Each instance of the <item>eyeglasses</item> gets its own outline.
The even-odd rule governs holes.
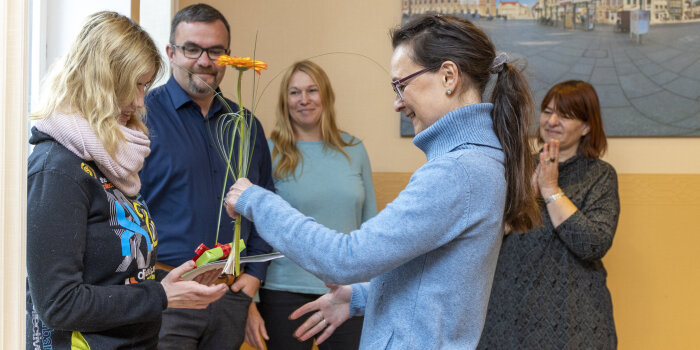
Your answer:
[[[391,82],[393,88],[398,97],[403,101],[404,99],[403,95],[403,91],[408,84],[403,84],[410,79],[411,79],[431,70],[433,68],[425,68],[423,69],[418,71],[405,77]]]
[[[185,57],[191,59],[196,59],[200,58],[203,52],[207,52],[207,57],[211,60],[215,60],[221,56],[229,53],[229,50],[224,48],[218,47],[203,48],[197,45],[189,44],[182,46],[171,44],[171,47],[178,49],[181,49]]]

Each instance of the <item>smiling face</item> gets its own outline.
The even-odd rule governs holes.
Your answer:
[[[127,105],[120,108],[120,113],[117,117],[117,122],[125,127],[134,115],[144,108],[144,102],[145,92],[153,81],[155,73],[155,69],[153,69],[140,77],[136,83],[137,91],[135,98]]]
[[[452,109],[444,105],[445,95],[445,90],[440,83],[440,80],[436,73],[428,71],[404,82],[402,88],[403,100],[397,95],[394,101],[394,109],[398,112],[403,112],[411,121],[414,127],[415,135],[426,129]],[[394,81],[408,76],[425,68],[417,64],[410,58],[411,48],[404,44],[398,46],[394,51],[391,61],[390,68],[391,77]]]
[[[203,52],[199,59],[186,58],[181,49],[168,45],[166,49],[174,78],[178,83],[193,99],[204,98],[212,95],[223,79],[225,72],[226,66],[219,66],[209,58],[207,53]],[[218,20],[210,23],[202,22],[182,22],[178,24],[175,33],[174,45],[181,46],[195,45],[204,48],[215,48],[228,49],[228,31],[222,21]]]
[[[570,155],[575,154],[579,145],[581,138],[589,132],[588,124],[584,123],[583,121],[572,116],[561,115],[557,109],[555,101],[551,100],[540,115],[539,132],[542,139],[547,142],[553,139],[560,141],[560,153]]]
[[[316,140],[321,140],[321,120],[323,109],[321,94],[319,87],[307,73],[301,71],[297,71],[291,75],[287,90],[287,98],[291,124],[295,134],[299,140],[306,140],[310,137]]]

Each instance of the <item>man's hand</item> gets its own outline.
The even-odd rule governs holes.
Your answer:
[[[243,291],[247,295],[252,298],[254,297],[260,286],[261,282],[258,278],[246,273],[242,273],[231,286],[231,291],[236,292]]]
[[[304,341],[312,337],[323,330],[323,333],[316,339],[316,343],[320,344],[331,336],[336,329],[344,322],[350,318],[350,302],[352,295],[352,287],[326,284],[330,289],[329,293],[325,294],[314,301],[306,304],[297,309],[290,315],[290,319],[296,319],[305,314],[313,311],[317,311],[312,315],[294,332],[294,336]]]
[[[264,350],[265,346],[263,339],[270,340],[266,330],[263,318],[261,316],[258,310],[255,302],[252,302],[249,308],[248,317],[246,324],[245,335],[245,342],[257,349]]]

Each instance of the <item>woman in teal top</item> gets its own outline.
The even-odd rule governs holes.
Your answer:
[[[362,223],[376,214],[377,210],[369,158],[363,144],[351,135],[339,131],[335,123],[334,94],[326,73],[316,63],[306,60],[295,63],[284,76],[281,83],[276,124],[269,141],[273,164],[275,185],[278,194],[298,210],[322,224],[338,231],[348,233],[359,228]],[[261,335],[267,339],[267,349],[312,349],[313,339],[302,342],[293,338],[293,332],[303,323],[304,319],[290,320],[289,316],[294,310],[328,292],[328,288],[323,281],[303,269],[287,258],[274,260],[268,268],[265,284],[260,291],[260,319],[252,306],[247,335],[247,342],[262,349]],[[358,349],[362,327],[362,317],[355,317],[342,324],[330,338],[320,345],[320,349]]]

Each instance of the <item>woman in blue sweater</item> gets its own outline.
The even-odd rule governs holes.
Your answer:
[[[365,315],[360,349],[472,349],[476,347],[484,322],[492,282],[505,225],[516,231],[529,230],[539,223],[540,217],[530,180],[533,170],[527,134],[534,107],[525,78],[502,54],[497,55],[493,45],[483,31],[465,19],[441,15],[427,15],[416,18],[392,33],[393,54],[390,69],[396,94],[393,106],[411,119],[416,133],[413,143],[426,154],[427,162],[414,173],[407,187],[382,211],[350,234],[341,234],[301,214],[278,196],[243,179],[238,180],[227,195],[228,211],[233,217],[239,213],[255,222],[263,238],[293,261],[327,282],[353,285],[334,288],[330,293],[303,307],[293,315],[316,309],[296,334],[304,338],[322,331],[319,342],[329,336],[342,322],[355,315]],[[482,103],[483,92],[492,76],[496,79],[490,103]]]
[[[335,96],[328,77],[321,67],[311,61],[305,60],[293,64],[283,77],[280,86],[276,123],[269,141],[272,157],[276,192],[293,207],[322,224],[339,232],[348,233],[359,228],[362,223],[375,215],[377,210],[369,158],[362,142],[350,135],[339,131],[336,125],[334,104]],[[324,282],[286,257],[272,262],[268,268],[264,287],[260,291],[260,313],[265,322],[259,318],[252,305],[248,324],[254,326],[251,332],[247,332],[247,342],[263,350],[259,334],[268,335],[267,349],[289,349],[310,350],[313,345],[313,338],[300,343],[293,338],[293,331],[301,325],[304,320],[290,320],[289,316],[294,310],[328,292]],[[347,321],[325,342],[319,345],[320,349],[358,349],[362,327],[362,317],[354,317]]]

